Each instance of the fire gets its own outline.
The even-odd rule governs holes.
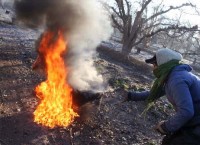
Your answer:
[[[47,75],[47,79],[36,87],[36,89],[35,89],[37,97],[41,99],[41,101],[34,112],[34,122],[53,128],[56,126],[67,126],[75,120],[73,119],[79,115],[73,111],[72,106],[72,94],[71,96],[72,88],[66,83],[67,73],[67,69],[63,60],[62,56],[66,51],[66,47],[67,45],[64,38],[62,31],[53,32],[49,31],[45,32],[47,33],[44,33],[39,46],[39,53],[43,55],[45,63],[45,70]]]

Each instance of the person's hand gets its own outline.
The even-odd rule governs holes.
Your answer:
[[[132,93],[134,92],[127,92],[127,101],[131,101],[132,99]]]
[[[155,130],[159,132],[159,133],[163,135],[168,133],[161,127],[164,125],[165,121],[162,121],[158,123],[154,128]]]

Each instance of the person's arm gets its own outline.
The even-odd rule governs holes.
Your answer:
[[[172,133],[178,130],[183,126],[193,117],[194,113],[193,103],[191,95],[189,89],[189,82],[185,81],[187,80],[180,79],[176,79],[178,80],[174,80],[170,87],[173,100],[174,100],[177,110],[176,114],[162,124],[162,127],[165,132],[170,132]]]
[[[128,94],[128,100],[133,101],[145,101],[148,97],[150,94],[150,90],[147,90],[143,91],[139,91],[141,92],[137,91],[129,91]],[[160,96],[164,96],[165,94],[165,89],[163,88],[160,94]]]
[[[128,94],[128,100],[131,101],[142,101],[146,100],[149,95],[150,91],[144,91],[140,92],[136,91],[129,91]]]

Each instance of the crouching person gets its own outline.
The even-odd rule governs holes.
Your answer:
[[[146,63],[150,63],[154,66],[153,72],[156,78],[150,91],[136,92],[128,92],[128,97],[127,95],[128,100],[133,101],[140,101],[145,100],[149,103],[153,102],[165,94],[169,102],[175,107],[176,113],[167,120],[166,121],[162,121],[155,126],[156,130],[163,135],[165,135],[162,142],[162,145],[200,145],[200,79],[190,71],[193,69],[188,65],[181,62],[182,58],[181,54],[170,49],[165,48],[157,51],[154,57],[146,60],[145,59]]]

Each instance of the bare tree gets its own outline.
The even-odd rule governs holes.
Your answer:
[[[136,10],[134,15],[132,15],[133,11],[132,10],[131,4],[129,0],[115,0],[116,6],[117,7],[111,7],[112,11],[113,11],[112,15],[112,19],[115,26],[122,34],[122,44],[123,42],[122,52],[123,54],[128,55],[131,51],[133,47],[137,45],[143,41],[147,41],[145,39],[152,37],[154,35],[163,31],[176,30],[179,32],[191,31],[195,31],[199,28],[196,26],[190,27],[182,26],[178,24],[175,24],[171,22],[166,23],[166,19],[162,16],[172,10],[179,9],[186,6],[195,7],[193,4],[189,3],[185,3],[178,6],[169,6],[171,7],[165,9],[163,3],[162,5],[162,1],[158,6],[154,8],[154,12],[150,15],[149,16],[145,15],[145,11],[147,14],[147,8],[152,1],[153,0],[142,0],[139,10]]]

